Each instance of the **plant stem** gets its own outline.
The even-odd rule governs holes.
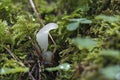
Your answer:
[[[32,72],[28,72],[30,77],[31,77],[32,80],[36,80],[31,73]]]

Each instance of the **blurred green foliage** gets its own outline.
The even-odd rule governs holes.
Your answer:
[[[81,50],[84,49],[91,50],[95,47],[96,47],[97,44],[98,43],[89,38],[84,38],[86,39],[82,38],[76,38],[71,41]]]
[[[51,32],[52,35],[57,45],[57,50],[54,55],[53,66],[50,67],[42,64],[42,73],[41,73],[43,80],[115,80],[119,80],[120,70],[120,32],[120,0],[33,0],[39,13],[45,24],[51,22],[55,22],[59,25],[58,29]],[[39,23],[30,5],[29,1],[25,0],[24,1],[16,0],[0,0],[0,57],[0,80],[31,80],[28,72],[32,71],[32,74],[37,80],[39,75],[37,62],[40,58],[36,53],[35,47],[39,48],[36,41],[36,34],[42,26]],[[50,42],[49,49],[52,51],[55,45]],[[54,71],[57,74],[53,74]]]

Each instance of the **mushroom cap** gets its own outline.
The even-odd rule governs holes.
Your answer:
[[[48,24],[41,28],[40,30],[36,35],[36,39],[39,45],[43,52],[47,51],[48,45],[48,37],[49,31],[53,29],[57,29],[58,27],[59,26],[55,23],[48,23]]]

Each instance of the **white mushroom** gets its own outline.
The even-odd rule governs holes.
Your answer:
[[[39,45],[43,52],[46,52],[48,47],[48,37],[49,31],[53,29],[57,29],[58,27],[59,26],[55,23],[49,23],[42,28],[40,30],[36,35],[36,39]]]

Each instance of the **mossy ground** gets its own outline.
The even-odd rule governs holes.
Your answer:
[[[57,45],[55,46],[49,38],[49,50],[53,51],[55,47],[57,48],[56,52],[55,52],[53,61],[53,65],[43,65],[41,62],[41,58],[39,55],[40,49],[36,41],[36,34],[42,26],[36,16],[28,0],[21,1],[17,0],[0,0],[0,80],[34,80],[33,77],[36,80],[115,80],[119,80],[120,78],[120,40],[120,0],[33,0],[44,24],[51,23],[49,22],[54,22],[58,24],[59,28],[50,32]],[[70,69],[66,71],[66,70],[57,69],[56,71],[47,71],[44,69],[51,67],[51,68],[65,63],[67,63],[70,65]],[[29,72],[28,70],[29,67]]]

